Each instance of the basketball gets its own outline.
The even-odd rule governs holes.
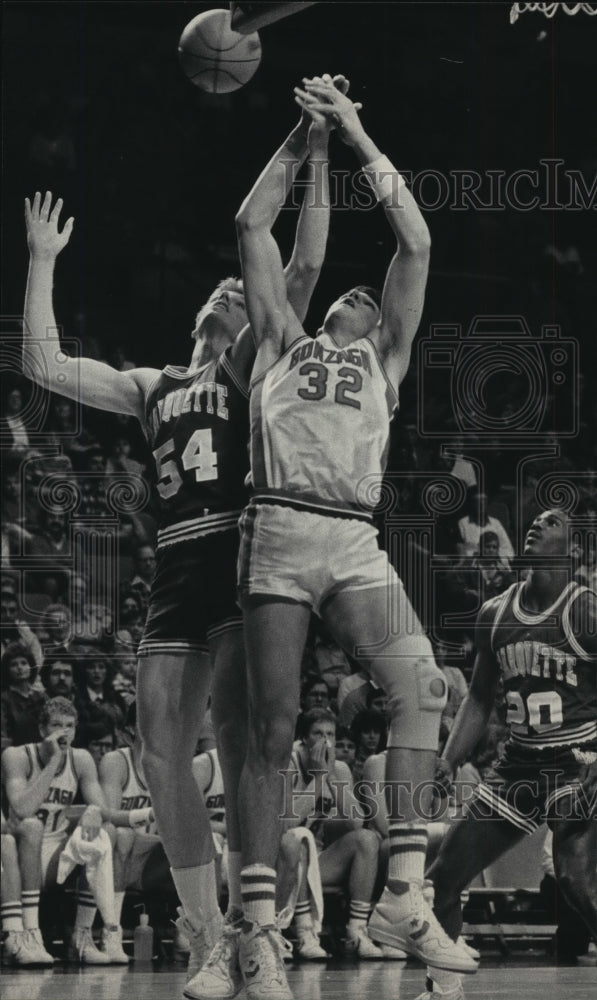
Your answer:
[[[223,9],[215,9],[200,14],[188,23],[181,35],[178,48],[180,62],[184,73],[193,84],[206,91],[213,93],[227,93],[237,90],[250,80],[258,68],[261,57],[261,45],[258,33],[241,34],[232,30],[230,24],[230,12]]]

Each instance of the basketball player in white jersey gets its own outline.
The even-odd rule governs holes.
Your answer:
[[[597,940],[597,825],[595,813],[597,794],[597,594],[572,578],[582,550],[575,541],[570,519],[564,511],[552,508],[537,515],[526,536],[523,553],[531,567],[527,578],[484,604],[478,615],[476,633],[476,660],[469,693],[462,705],[439,762],[438,774],[445,782],[451,780],[458,766],[468,761],[484,733],[501,679],[505,689],[510,734],[492,781],[479,785],[465,820],[451,828],[428,875],[435,885],[435,910],[446,931],[456,938],[462,925],[460,894],[478,874],[546,820],[553,833],[556,877],[571,906],[579,913]],[[430,969],[428,989],[418,1000],[463,1000],[464,995],[458,975]]]
[[[200,311],[192,335],[195,342],[189,368],[139,369],[122,372],[88,358],[70,359],[61,352],[52,299],[55,260],[70,238],[73,220],[58,228],[62,202],[47,194],[25,204],[30,263],[24,314],[24,372],[46,388],[97,408],[137,416],[154,448],[161,508],[156,571],[142,646],[137,688],[143,766],[151,790],[153,807],[183,910],[182,921],[192,949],[188,975],[192,979],[219,936],[222,924],[217,898],[212,840],[205,807],[193,778],[191,766],[211,682],[212,708],[227,791],[230,868],[231,907],[240,906],[240,829],[236,813],[237,786],[244,759],[246,708],[244,655],[241,614],[236,602],[237,518],[246,500],[244,481],[248,468],[248,381],[255,354],[253,335],[248,328],[241,282],[230,279],[217,289]],[[295,247],[286,269],[289,295],[299,315],[304,316],[322,264],[330,208],[305,199],[298,223]],[[307,159],[308,118],[303,116],[280,149],[300,162]],[[222,966],[226,990],[232,988]],[[286,192],[294,177],[288,172]]]
[[[228,859],[225,792],[223,776],[217,748],[213,748],[197,755],[193,760],[193,774],[198,787],[204,800],[209,819],[216,856],[216,866],[218,881],[220,888],[224,880],[228,885]]]
[[[388,271],[380,305],[372,291],[359,286],[332,304],[315,339],[309,338],[288,301],[278,247],[271,233],[289,162],[271,162],[238,212],[237,225],[247,309],[258,347],[251,388],[251,466],[253,497],[242,517],[239,581],[248,658],[250,714],[248,752],[239,798],[244,832],[241,884],[245,921],[239,949],[249,997],[290,997],[274,915],[274,887],[282,790],[278,775],[290,756],[299,695],[300,663],[311,611],[319,613],[338,643],[368,668],[393,702],[387,770],[388,781],[410,779],[414,785],[433,778],[441,712],[446,700],[446,683],[434,662],[431,647],[384,552],[379,550],[372,520],[372,482],[379,487],[385,466],[390,424],[422,311],[431,242],[425,220],[396,170],[364,131],[354,105],[325,79],[314,79],[296,94],[301,106],[332,118],[345,142],[352,147],[383,207],[398,244]],[[368,925],[372,939],[403,949],[437,966],[474,972],[477,964],[444,933],[422,895],[426,830],[408,793],[392,812],[389,884]]]
[[[43,825],[43,835],[36,873],[39,890],[56,883],[59,858],[75,825],[68,814],[78,792],[87,806],[79,819],[84,839],[93,840],[101,828],[105,801],[100,787],[94,762],[87,750],[71,747],[76,732],[77,712],[73,705],[61,696],[48,700],[42,709],[39,725],[42,738],[40,743],[7,748],[2,757],[3,777],[9,809],[9,822],[36,816]],[[86,964],[105,964],[128,961],[121,948],[121,929],[115,924],[104,925],[101,951],[96,948],[91,937],[91,926],[95,910],[94,901],[90,907],[79,902],[69,957]],[[114,886],[105,886],[108,895]]]
[[[119,922],[126,888],[140,889],[142,876],[146,865],[150,865],[157,852],[164,856],[153,813],[151,795],[142,768],[140,756],[140,743],[137,739],[132,747],[119,748],[104,755],[99,766],[99,780],[108,807],[115,811],[111,820],[114,826],[114,874],[116,917]]]

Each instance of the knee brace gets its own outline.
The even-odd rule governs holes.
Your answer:
[[[391,657],[385,656],[372,664],[371,672],[375,682],[383,688],[388,696],[391,714],[388,747],[419,750],[437,750],[441,714],[447,702],[448,686],[442,671],[436,666],[430,642],[424,634],[405,636],[394,643]]]

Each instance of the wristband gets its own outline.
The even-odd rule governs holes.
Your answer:
[[[148,808],[130,810],[128,820],[130,827],[134,828],[146,825],[150,821],[151,809],[149,806]]]
[[[405,185],[405,181],[386,155],[382,155],[370,164],[363,166],[362,171],[373,191],[378,202],[394,201],[400,190]]]

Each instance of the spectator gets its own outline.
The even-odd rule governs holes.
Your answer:
[[[62,697],[74,703],[77,696],[75,685],[75,661],[71,653],[57,654],[46,657],[41,668],[41,676],[48,698]]]
[[[476,608],[491,598],[501,593],[514,582],[515,576],[511,569],[509,560],[503,557],[500,551],[500,543],[498,534],[491,530],[484,530],[480,536],[478,550],[471,559],[462,561],[461,565],[464,570],[463,579],[465,592],[470,596]]]
[[[46,607],[44,613],[44,623],[48,636],[48,644],[44,648],[45,655],[54,654],[61,651],[65,652],[72,648],[72,621],[70,609],[64,605],[56,603]]]
[[[351,669],[347,656],[322,626],[319,630],[314,646],[314,655],[317,665],[319,676],[327,683],[331,698],[335,699],[339,688],[340,682],[349,675]]]
[[[26,451],[30,443],[27,424],[22,415],[25,408],[21,378],[17,382],[10,380],[4,395],[4,400],[0,425],[4,437],[11,439],[10,447],[16,451]],[[29,393],[31,388],[29,385]]]
[[[335,754],[336,760],[344,762],[352,772],[356,754],[356,745],[350,730],[342,727],[337,727],[336,732]]]
[[[301,697],[301,712],[297,719],[295,734],[298,741],[304,737],[303,726],[305,717],[314,708],[330,710],[330,691],[326,682],[317,676],[311,676],[306,681],[303,686]]]
[[[86,729],[86,748],[91,755],[99,772],[100,765],[104,755],[116,749],[116,731],[112,721],[106,717],[97,720],[88,722]]]
[[[137,659],[135,655],[125,647],[117,646],[115,650],[115,654],[112,661],[114,672],[112,679],[112,685],[114,690],[119,696],[127,709],[136,697]]]
[[[26,554],[39,560],[38,568],[27,573],[27,590],[45,594],[56,600],[57,595],[66,593],[70,574],[67,568],[60,572],[59,567],[71,556],[70,539],[67,529],[68,523],[66,515],[58,511],[53,511],[42,508],[40,512],[39,530],[31,535],[26,545]]]
[[[23,531],[28,529],[26,512],[22,489],[21,472],[21,456],[15,449],[2,454],[2,472],[0,488],[0,504],[1,520],[4,525],[15,526]]]
[[[89,601],[87,597],[88,589],[86,578],[78,574],[72,574],[70,580],[70,601],[72,612],[73,640],[77,644],[94,644],[105,647],[108,643],[112,624],[111,614],[105,605]]]
[[[19,606],[15,586],[11,581],[6,578],[2,580],[0,596],[0,638],[1,650],[3,654],[8,644],[17,641],[26,648],[31,656],[36,667],[40,667],[43,661],[43,653],[38,639],[30,627],[19,621]]]
[[[339,714],[339,724],[344,727],[350,728],[356,715],[367,708],[367,700],[371,693],[377,690],[371,683],[369,679],[365,676],[361,683],[353,688],[345,697]]]
[[[467,492],[467,514],[458,521],[458,532],[459,538],[457,544],[459,555],[472,557],[478,552],[481,533],[488,530],[494,532],[498,537],[501,555],[506,558],[513,558],[514,551],[508,535],[500,521],[493,517],[488,516],[486,510],[488,497],[474,486]]]
[[[444,673],[448,686],[448,700],[442,715],[442,721],[445,725],[447,736],[462,702],[468,693],[468,686],[464,675],[460,669],[449,664],[447,660],[448,654],[448,649],[445,643],[441,640],[433,643],[433,647],[436,664]]]
[[[339,684],[336,700],[338,709],[340,711],[348,694],[356,689],[366,687],[369,679],[368,675],[357,661],[348,655],[347,658],[351,671],[350,675],[343,677]],[[363,703],[359,707],[365,707],[365,702],[363,698]]]
[[[106,462],[106,473],[110,475],[123,472],[143,477],[146,471],[146,466],[132,457],[131,456],[132,445],[130,439],[123,435],[119,435],[114,441]]]
[[[353,720],[350,728],[356,747],[355,759],[352,770],[353,778],[355,782],[360,780],[363,775],[363,769],[365,762],[369,756],[380,753],[385,749],[387,740],[387,725],[386,718],[379,712],[374,709],[367,708],[358,712]]]
[[[108,719],[117,731],[123,727],[126,713],[125,705],[120,697],[114,690],[112,684],[113,669],[111,663],[107,658],[103,658],[98,650],[92,647],[82,647],[77,651],[76,673],[75,678],[79,694],[79,725],[77,737],[78,744],[87,747],[88,743],[88,724]]]
[[[76,469],[81,469],[88,451],[98,447],[98,441],[82,426],[76,410],[77,405],[72,400],[59,396],[52,399],[47,429],[51,442],[60,447]]]
[[[148,604],[152,581],[155,574],[156,562],[155,551],[151,545],[141,545],[134,551],[134,574],[130,581],[125,582],[122,587],[122,595],[135,594],[141,599],[141,609],[146,610]]]
[[[36,740],[39,733],[39,715],[46,696],[32,686],[38,670],[28,649],[16,641],[7,646],[0,661],[1,714],[1,728],[2,750],[9,745],[21,745]]]

